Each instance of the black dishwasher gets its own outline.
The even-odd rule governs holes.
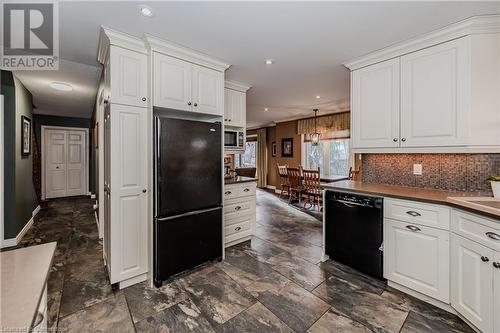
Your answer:
[[[335,191],[327,191],[325,195],[325,250],[331,259],[339,262],[379,279],[383,279],[383,198]]]

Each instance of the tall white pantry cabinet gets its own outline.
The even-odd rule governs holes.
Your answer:
[[[104,197],[102,201],[104,212],[104,257],[111,284],[118,283],[120,288],[146,280],[148,271],[148,167],[148,146],[147,129],[149,99],[147,85],[147,51],[145,47],[131,38],[127,39],[122,35],[116,35],[113,31],[102,29],[99,48],[99,61],[103,64],[104,92],[102,102],[104,105]]]

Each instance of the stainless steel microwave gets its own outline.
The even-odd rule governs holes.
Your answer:
[[[227,150],[243,150],[244,148],[244,140],[245,136],[243,131],[233,130],[225,130],[224,135],[224,148]]]

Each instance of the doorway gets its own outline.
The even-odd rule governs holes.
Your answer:
[[[51,126],[42,126],[42,199],[47,199],[72,196],[84,195],[88,195],[88,129]]]

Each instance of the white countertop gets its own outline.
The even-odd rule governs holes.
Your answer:
[[[36,314],[40,300],[41,299],[48,276],[52,260],[56,247],[56,242],[50,243],[13,250],[0,253],[0,291],[0,330],[24,329],[30,327]]]

